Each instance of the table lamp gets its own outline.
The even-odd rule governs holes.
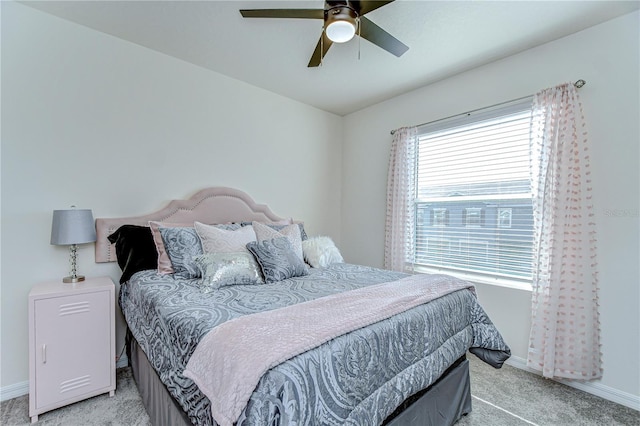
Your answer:
[[[94,221],[91,209],[77,209],[73,208],[65,210],[54,210],[53,215],[51,237],[51,245],[70,245],[70,253],[71,275],[63,278],[63,283],[77,283],[85,280],[85,276],[77,275],[77,245],[96,241],[96,234]]]

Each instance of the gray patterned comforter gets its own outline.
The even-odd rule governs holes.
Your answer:
[[[263,376],[239,420],[238,425],[278,425],[299,424],[372,425],[379,424],[407,398],[436,381],[441,374],[469,349],[498,368],[509,355],[509,349],[470,291],[462,290],[417,307],[391,318],[341,336],[272,368]],[[349,264],[335,264],[325,269],[311,269],[310,275],[265,285],[230,286],[208,293],[201,293],[198,280],[188,280],[159,275],[152,271],[139,272],[121,287],[119,302],[130,329],[170,392],[196,425],[213,425],[209,401],[191,380],[181,374],[201,338],[215,326],[235,317],[273,309],[369,285],[401,279],[405,274]]]

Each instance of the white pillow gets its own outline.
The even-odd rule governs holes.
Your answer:
[[[204,253],[218,253],[241,252],[249,252],[246,248],[246,244],[256,240],[256,235],[252,227],[247,226],[236,230],[228,230],[220,229],[215,226],[208,225],[195,221],[194,226],[197,234],[200,239]]]
[[[331,238],[324,236],[319,236],[317,237],[312,237],[302,242],[302,246],[305,260],[314,268],[325,267],[333,263],[340,263],[344,262],[343,258]]]

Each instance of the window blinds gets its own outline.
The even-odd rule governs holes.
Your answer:
[[[416,180],[416,202],[415,264],[433,268],[465,272],[519,280],[529,280],[531,276],[533,219],[531,189],[529,173],[529,139],[531,98],[478,111],[420,127],[419,133]]]

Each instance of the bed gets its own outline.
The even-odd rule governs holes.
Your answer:
[[[174,200],[158,212],[138,217],[97,219],[96,262],[118,262],[123,272],[118,300],[127,324],[127,355],[145,407],[154,425],[286,425],[290,424],[415,425],[449,425],[472,410],[467,355],[468,351],[499,369],[511,352],[476,300],[472,285],[448,276],[420,277],[342,262],[338,249],[330,244],[314,246],[317,237],[307,237],[302,223],[278,216],[240,190],[214,186],[200,191],[186,200]],[[245,246],[252,249],[229,264],[228,253],[238,256],[237,249],[224,251],[218,244],[221,237],[244,235],[254,228],[257,240]],[[419,299],[438,284],[443,289],[426,302]],[[223,285],[230,273],[237,280],[239,264],[244,277],[231,285]],[[296,260],[300,254],[296,238],[302,240],[304,273]],[[387,303],[397,294],[402,303]],[[245,383],[248,370],[256,377]],[[167,244],[163,253],[158,236]],[[294,347],[297,340],[304,340],[300,347]]]

